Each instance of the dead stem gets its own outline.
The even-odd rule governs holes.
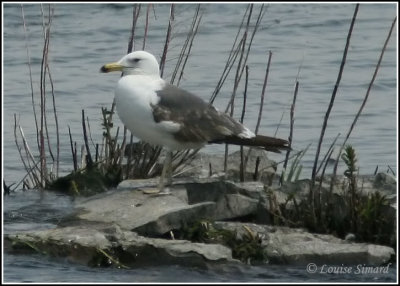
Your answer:
[[[241,72],[243,59],[245,51],[246,42],[247,36],[247,29],[244,34],[241,43],[242,41],[242,46],[238,64],[236,71],[234,83],[234,85],[231,97],[229,102],[227,106],[226,107],[225,112],[226,114],[230,108],[230,115],[232,118],[234,111],[234,103],[236,96],[237,89],[239,85],[241,76]],[[247,64],[244,61],[243,65]],[[251,12],[250,15],[251,17]]]
[[[173,84],[180,68],[179,78],[176,84],[178,87],[183,76],[185,68],[189,58],[195,37],[196,37],[200,23],[201,23],[202,15],[200,12],[201,5],[199,4],[196,9],[195,13],[193,17],[191,27],[188,32],[184,45],[182,47],[179,57],[171,78],[170,83]],[[188,160],[194,156],[199,150],[190,150],[189,152],[184,154],[185,151],[179,151],[174,154],[174,158],[172,162],[172,170],[175,170],[178,166],[182,164],[181,162]],[[167,34],[167,38],[165,43],[163,57],[167,50],[170,36],[168,33],[170,33],[170,27]],[[171,7],[170,20],[170,24],[174,16],[173,11],[173,7]],[[182,161],[174,164],[174,161],[180,156]],[[163,58],[163,66],[164,68],[166,58]],[[157,150],[159,154],[162,150]],[[154,160],[153,167],[155,163]]]
[[[11,191],[12,192],[13,192],[18,189],[19,185],[22,183],[23,183],[28,185],[32,185],[32,181],[33,181],[30,177],[31,183],[29,184],[29,181],[27,181],[29,178],[28,179],[26,178],[31,176],[31,174],[35,168],[38,168],[38,163],[39,165],[40,161],[37,161],[33,167],[32,165],[32,168],[28,170],[27,171],[25,175],[14,187]],[[8,187],[10,187],[15,184],[12,184]]]
[[[232,93],[231,98],[226,108],[225,113],[227,113],[230,105],[230,115],[232,118],[234,111],[234,101],[236,96],[236,92],[239,85],[240,79],[241,74],[240,73],[242,63],[245,50],[247,35],[247,27],[242,39],[242,47],[236,72],[234,85]],[[225,143],[224,167],[224,173],[226,173],[227,169],[227,161],[229,149],[229,145]],[[252,12],[252,5],[251,7],[247,24],[248,26]]]
[[[258,29],[264,14],[266,10],[264,10],[264,4],[262,4],[257,18],[256,23],[252,32],[252,34],[248,45],[247,48],[246,54],[243,65],[241,65],[241,70],[238,78],[238,82],[240,82],[245,66],[247,63],[248,58],[252,45],[253,40],[256,33]],[[245,34],[246,35],[244,39],[246,40],[244,40],[246,43],[249,28],[250,24],[250,20],[252,13],[253,4],[251,4],[250,9],[249,16],[246,27]],[[233,104],[231,101],[228,105]]]
[[[152,4],[149,4],[147,5],[146,16],[145,28],[144,32],[143,41],[142,50],[145,50],[146,45],[146,41],[148,32],[149,20],[149,12],[151,8]]]
[[[324,177],[328,163],[333,153],[334,149],[335,148],[331,148],[327,153],[326,159],[324,163],[318,188],[316,189],[317,193],[317,197],[316,202],[317,204],[316,209],[316,213],[319,219],[323,224],[324,220],[322,220],[322,205],[323,203],[321,199],[321,195],[322,185],[324,178]],[[330,210],[331,206],[333,190],[328,193],[328,197],[326,201],[329,203],[325,206],[327,214],[328,213],[330,213],[331,209]],[[333,145],[334,144],[330,145],[333,146]]]
[[[126,126],[124,126],[124,130],[123,141],[119,150],[119,161],[116,163],[118,164],[120,169],[122,169],[122,165],[125,152],[126,144],[126,140],[127,132],[128,130]]]
[[[246,66],[246,71],[245,84],[245,88],[243,98],[242,112],[240,120],[240,121],[243,125],[245,113],[246,108],[247,96],[248,81],[249,73],[249,68],[247,64]],[[240,154],[241,158],[240,163],[240,181],[243,182],[244,182],[244,172],[245,168],[244,163],[244,157],[243,146],[240,146]]]
[[[40,188],[45,188],[46,183],[49,181],[46,158],[45,140],[44,137],[46,137],[48,148],[49,153],[53,161],[53,166],[55,161],[54,156],[52,152],[49,134],[48,129],[47,119],[46,104],[46,79],[48,67],[48,56],[50,37],[50,31],[54,10],[49,4],[48,7],[48,19],[46,23],[43,9],[43,5],[41,3],[42,21],[44,38],[44,42],[41,65],[40,82],[40,91],[41,99],[40,104],[41,114],[40,129],[39,133],[40,141],[40,167],[41,171],[40,178],[41,176]]]
[[[56,134],[56,146],[57,150],[56,157],[56,177],[57,179],[59,175],[59,171],[60,151],[60,147],[59,128],[58,119],[56,106],[54,90],[54,86],[49,67],[49,65],[47,65],[48,74],[51,86],[52,100],[53,106],[53,110],[55,122]]]
[[[185,171],[183,170],[185,166],[189,161],[193,160],[195,156],[196,156],[200,149],[197,149],[193,150],[186,150],[184,154],[181,157],[180,161],[176,164],[174,165],[172,169],[176,172],[184,173]]]
[[[16,146],[20,156],[21,160],[28,175],[31,180],[31,181],[35,181],[36,177],[34,180],[33,176],[34,174],[31,175],[30,169],[31,170],[32,170],[31,166],[28,166],[29,162],[29,158],[28,160],[28,164],[25,160],[21,150],[22,150],[18,142],[17,131],[17,123],[16,114],[14,114],[14,137]],[[25,150],[26,152],[26,147]]]
[[[43,86],[44,84],[44,115],[45,131],[47,142],[49,154],[53,162],[53,166],[57,164],[54,156],[52,151],[49,134],[48,127],[47,119],[46,104],[46,100],[47,96],[46,91],[46,76],[50,76],[48,77],[51,78],[51,75],[48,74],[49,68],[48,59],[48,55],[50,39],[50,30],[52,19],[54,13],[54,9],[50,9],[51,7],[49,4],[48,9],[49,9],[48,16],[48,20],[47,24],[43,28],[45,32],[45,48],[44,61],[42,62],[44,65]],[[54,92],[53,85],[51,85],[53,98],[54,100]],[[44,14],[43,17],[44,19]],[[54,101],[53,104],[54,106]]]
[[[140,14],[141,4],[134,4],[133,15],[132,19],[132,23],[131,34],[128,43],[128,48],[127,53],[131,53],[134,49],[135,30],[136,28],[137,20]]]
[[[97,163],[99,160],[99,146],[98,142],[95,146],[96,153],[95,154],[95,162]]]
[[[338,134],[333,141],[330,146],[324,157],[321,162],[317,170],[317,174],[318,174],[320,170],[325,163],[325,160],[329,160],[326,158],[328,158],[328,154],[330,153],[334,146],[337,140],[341,134],[342,133],[338,133]]]
[[[272,52],[270,50],[268,60],[266,72],[263,85],[261,96],[261,100],[260,105],[259,112],[257,120],[257,122],[255,130],[255,134],[258,134],[258,132],[262,116],[263,107],[264,107],[265,92],[267,84],[270,66],[270,64],[272,56]]]
[[[241,41],[243,40],[243,36],[240,42],[235,49],[236,44],[240,34],[240,32],[244,24],[244,21],[248,12],[250,8],[251,4],[249,4],[242,18],[241,24],[240,24],[233,44],[231,49],[227,60],[223,71],[214,91],[209,101],[211,105],[212,104],[218,94],[231,70],[236,59],[242,45]]]
[[[28,43],[27,35],[26,22],[25,18],[23,5],[21,3],[21,10],[23,22],[24,35],[26,48],[27,54],[28,67],[29,73],[30,85],[31,93],[32,105],[35,123],[36,131],[36,137],[38,149],[40,149],[39,138],[39,130],[37,117],[35,105],[34,95],[33,84],[32,73],[31,62],[30,51]]]
[[[260,25],[262,19],[266,11],[265,9],[264,11],[264,4],[262,4],[259,12],[257,18],[256,23],[254,26],[254,27],[253,31],[251,35],[249,44],[247,46],[246,56],[244,60],[244,64],[242,66],[239,77],[239,82],[242,77],[245,65],[247,64],[247,60],[249,56],[251,48],[253,44],[253,40]],[[250,26],[250,18],[249,16],[246,27],[246,40],[247,38],[248,30]],[[253,8],[253,4],[251,4],[250,9],[250,16],[251,16]]]
[[[172,3],[170,7],[170,15],[169,19],[167,32],[165,42],[162,56],[160,62],[160,73],[161,79],[163,76],[165,65],[166,58],[170,41],[171,41],[172,25],[172,24],[174,20],[174,3]]]
[[[130,171],[132,159],[133,151],[133,135],[131,134],[130,138],[130,142],[128,148],[129,148],[128,151],[127,161],[126,170],[126,178],[129,178]]]
[[[286,153],[285,160],[283,166],[283,170],[286,170],[287,165],[289,158],[291,150],[291,147],[293,139],[294,119],[294,114],[296,101],[298,92],[299,82],[296,80],[294,92],[293,99],[290,111],[290,128],[288,140],[289,144],[289,147]],[[282,184],[283,177],[281,177],[281,179],[280,183]]]
[[[312,194],[315,181],[317,173],[316,174],[320,151],[327,125],[328,120],[334,103],[337,91],[340,83],[346,60],[347,54],[354,25],[357,15],[359,7],[359,4],[356,4],[355,10],[353,16],[349,30],[343,55],[338,75],[333,91],[329,105],[325,115],[318,144],[315,158],[312,172],[311,185],[310,199],[314,200]]]
[[[236,91],[239,83],[243,74],[252,45],[253,40],[256,32],[257,31],[264,13],[264,5],[261,6],[250,40],[249,44],[247,46],[247,50],[245,53],[245,48],[251,19],[252,15],[253,8],[253,4],[250,4],[249,9],[249,13],[245,30],[244,34],[241,41],[242,46],[237,70],[235,77],[234,91],[233,92],[230,100],[226,108],[225,112],[227,112],[230,106],[231,110],[231,116],[233,116],[234,105],[234,101],[236,96]],[[227,163],[228,149],[228,145],[225,145],[224,171],[226,171]],[[243,167],[246,168],[246,162]],[[247,156],[245,161],[247,162]],[[244,58],[244,53],[246,55]],[[247,154],[248,157],[250,153]],[[243,65],[242,63],[243,60]]]
[[[202,17],[202,15],[200,15],[197,20],[197,22],[194,29],[191,33],[191,37],[188,51],[186,54],[186,56],[182,66],[177,84],[179,86],[181,80],[183,76],[184,70],[187,63],[189,57],[191,53],[191,51],[195,37],[196,37],[198,30]],[[200,5],[199,3],[198,9],[200,9]]]
[[[119,147],[118,146],[118,140],[120,127],[118,125],[116,132],[116,134],[114,138],[110,138],[112,139],[110,141],[112,148],[109,149],[112,150],[112,153],[110,154],[111,158],[111,163],[113,167],[115,165],[117,161],[118,151]]]
[[[394,171],[390,166],[391,165],[387,165],[388,168],[387,173],[389,173],[389,170],[391,172],[393,176],[395,176],[395,172]]]
[[[247,96],[248,81],[249,75],[249,68],[247,64],[246,66],[246,70],[245,87],[243,99],[242,114],[241,113],[240,123],[242,123],[243,125],[245,113],[246,110]]]
[[[315,190],[318,192],[316,201],[317,205],[315,210],[317,215],[319,219],[323,222],[321,219],[322,211],[321,191],[324,178],[329,161],[333,153],[335,144],[340,135],[340,133],[338,133],[338,134],[330,146],[321,163],[317,171],[318,174],[320,169],[323,165],[323,167],[318,188]],[[328,214],[331,211],[329,210],[330,206],[329,204],[332,200],[333,188],[328,194],[328,198],[327,199],[328,205],[326,206]]]
[[[45,184],[47,176],[46,157],[45,156],[45,147],[44,138],[42,130],[40,130],[40,137],[41,141],[40,158],[41,165],[40,178],[40,185],[38,186],[41,190],[42,189],[45,187]]]
[[[99,144],[94,143],[92,136],[90,123],[89,118],[87,115],[86,119],[88,130],[90,141],[91,142],[93,147],[96,148],[96,144],[97,145]]]
[[[32,168],[30,163],[29,161],[30,159],[35,166],[35,159],[29,147],[29,145],[25,137],[22,127],[19,124],[19,129],[23,144],[26,154],[26,159],[27,157],[29,167]],[[40,170],[38,167],[37,170],[40,174]]]
[[[269,72],[270,64],[272,56],[272,52],[270,50],[267,64],[266,72],[263,84],[263,88],[262,89],[260,106],[255,131],[256,136],[258,133],[259,128],[262,116],[263,107],[264,107],[265,92],[267,84]],[[245,158],[245,166],[247,165],[248,159],[252,150],[250,147]]]
[[[198,24],[196,24],[199,20],[199,15],[201,4],[198,4],[195,13],[193,17],[192,23],[186,38],[185,42],[182,47],[178,60],[172,75],[171,78],[170,82],[172,85],[175,81],[178,71],[182,64],[183,59],[189,44],[193,42],[194,38],[196,35],[195,30],[197,33],[196,29],[196,25],[198,28]],[[183,74],[183,70],[184,68],[185,67],[181,68],[181,74]],[[186,58],[186,59],[186,61],[189,54],[189,52]]]
[[[397,17],[395,17],[393,21],[390,29],[383,46],[374,72],[363,101],[350,127],[343,143],[340,149],[334,166],[334,170],[333,174],[330,188],[332,189],[333,187],[334,180],[336,176],[337,168],[339,160],[339,158],[343,150],[345,145],[351,134],[365,106],[369,96],[370,92],[375,80],[377,74],[379,70],[384,53],[386,50],[387,45],[389,41],[396,22],[397,21]]]
[[[76,148],[76,144],[74,149],[74,147],[71,133],[70,126],[68,126],[70,142],[72,156],[73,160],[73,165],[75,173],[78,169],[77,160]]]
[[[93,162],[89,146],[88,138],[86,129],[85,116],[84,109],[82,109],[82,123],[84,139],[86,151],[87,157],[85,158],[88,166],[90,169],[93,165]]]

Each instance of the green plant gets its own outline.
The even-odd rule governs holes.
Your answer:
[[[344,153],[340,156],[346,165],[347,169],[345,170],[344,175],[347,179],[347,193],[345,196],[347,199],[347,203],[350,214],[351,229],[353,232],[357,232],[357,221],[359,202],[360,204],[357,183],[357,175],[358,169],[356,165],[357,160],[355,150],[351,145],[347,145],[344,150]]]
[[[281,184],[285,183],[286,182],[294,182],[298,180],[302,170],[303,166],[300,164],[301,160],[307,151],[310,146],[310,143],[304,150],[300,151],[295,155],[293,160],[290,166],[288,171],[283,169],[281,177]]]
[[[240,260],[243,262],[251,264],[252,263],[265,262],[267,259],[264,249],[261,243],[263,238],[258,233],[254,233],[249,227],[243,225],[244,232],[240,237],[236,231],[214,227],[213,223],[209,221],[196,221],[182,228],[179,235],[181,239],[186,239],[193,242],[212,243],[220,243],[232,249],[232,257]]]
[[[360,239],[363,241],[369,241],[375,243],[379,243],[392,244],[391,238],[391,234],[395,232],[394,225],[395,225],[393,221],[389,221],[386,212],[389,206],[389,202],[385,195],[383,195],[377,191],[376,192],[369,194],[368,197],[364,198],[363,202],[359,209],[358,218],[358,224],[360,225],[359,232]]]

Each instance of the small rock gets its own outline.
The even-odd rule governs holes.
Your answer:
[[[349,233],[345,236],[345,240],[349,242],[354,242],[356,238],[356,237],[353,233]]]

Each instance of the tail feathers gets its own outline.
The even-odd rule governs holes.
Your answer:
[[[252,138],[243,138],[236,136],[228,136],[223,139],[211,142],[209,143],[224,143],[245,146],[260,147],[265,149],[265,150],[273,152],[280,153],[280,150],[288,150],[290,149],[288,141],[283,139],[266,136],[261,135],[257,135]]]

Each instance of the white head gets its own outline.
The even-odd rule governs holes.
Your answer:
[[[146,75],[155,76],[159,77],[159,65],[154,55],[144,51],[135,51],[121,58],[118,62],[106,64],[99,70],[104,73],[115,71],[122,71],[124,75]]]

